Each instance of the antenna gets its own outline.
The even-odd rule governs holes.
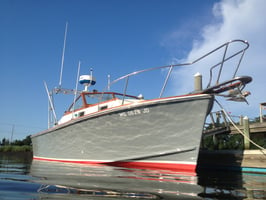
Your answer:
[[[65,31],[64,37],[64,41],[62,53],[61,65],[60,76],[59,84],[59,88],[61,88],[62,82],[62,77],[64,65],[64,57],[65,53],[66,41],[67,36],[68,22],[66,22]]]
[[[110,75],[108,73],[108,91],[110,91]]]
[[[77,76],[75,90],[74,94],[73,107],[74,108],[72,113],[74,114],[76,101],[78,90],[77,92],[79,79],[80,69],[81,61],[79,61],[78,66]]]
[[[93,68],[90,68],[90,75],[92,78],[93,72]]]

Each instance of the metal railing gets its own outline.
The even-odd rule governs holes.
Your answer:
[[[227,42],[211,51],[196,59],[191,62],[169,65],[157,67],[150,68],[133,72],[116,79],[114,81],[110,82],[106,88],[109,88],[114,84],[122,80],[125,80],[125,84],[124,86],[123,93],[126,94],[128,88],[129,80],[130,77],[146,72],[157,70],[167,69],[168,67],[168,72],[163,84],[163,85],[160,91],[159,98],[163,95],[166,86],[169,80],[169,78],[172,73],[174,67],[187,66],[193,65],[193,64],[197,63],[210,55],[218,51],[223,48],[224,48],[223,57],[222,55],[222,60],[215,64],[210,67],[210,76],[209,81],[206,88],[212,87],[213,77],[213,70],[218,67],[219,68],[219,72],[215,81],[215,84],[219,84],[222,72],[223,67],[225,62],[229,61],[229,60],[238,55],[240,55],[239,61],[238,62],[233,71],[232,75],[232,79],[236,77],[236,74],[238,70],[245,52],[248,48],[250,44],[246,41],[242,40],[232,40],[228,42]],[[228,50],[230,46],[231,43],[240,43],[244,46],[241,49],[234,52],[229,55],[226,54],[228,54]]]

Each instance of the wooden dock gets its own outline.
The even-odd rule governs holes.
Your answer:
[[[244,146],[245,150],[201,150],[199,154],[198,165],[198,169],[219,170],[234,170],[238,171],[245,172],[261,173],[266,174],[266,149],[260,146],[253,142],[253,138],[262,141],[263,146],[265,147],[266,141],[266,121],[260,120],[260,122],[255,122],[251,123],[247,117],[242,118],[236,127],[228,122],[226,118],[222,112],[216,113],[215,114],[220,117],[221,115],[224,118],[223,123],[215,123],[216,121],[212,115],[212,128],[204,130],[203,135],[206,137],[211,136],[214,138],[220,134],[240,134],[244,135]],[[250,150],[251,144],[252,142],[257,145],[258,150]]]
[[[249,123],[249,130],[251,131],[249,131],[251,134],[256,133],[265,133],[266,135],[266,122],[261,122],[263,123],[257,122],[255,123]],[[233,126],[230,126],[231,132],[231,134],[237,134],[239,133],[237,129]],[[237,125],[238,128],[242,131],[244,131],[244,126],[242,125]]]

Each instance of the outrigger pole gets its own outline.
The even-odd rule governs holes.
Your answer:
[[[44,82],[45,87],[47,94],[49,103],[48,108],[48,128],[50,128],[57,123],[57,118],[54,106],[53,99],[53,93],[57,93],[61,91],[62,82],[62,78],[64,65],[64,58],[65,54],[66,42],[67,36],[68,22],[66,22],[64,37],[64,40],[62,53],[61,64],[60,73],[59,84],[58,88],[56,88],[50,92],[48,89],[46,82]]]
[[[49,91],[46,83],[44,80],[44,85],[47,93],[49,104],[48,108],[49,108],[48,112],[50,112],[52,111],[53,116],[49,116],[51,115],[48,113],[48,128],[50,128],[57,123],[57,119],[56,115],[53,101],[52,96],[52,95]]]

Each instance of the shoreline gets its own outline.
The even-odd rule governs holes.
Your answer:
[[[1,153],[16,152],[32,152],[32,146],[30,145],[7,145],[3,146],[0,146],[0,151]]]

